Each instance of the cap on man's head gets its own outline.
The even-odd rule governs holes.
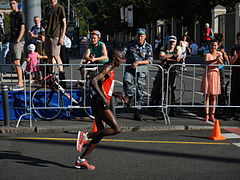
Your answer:
[[[177,40],[176,36],[170,36],[169,39],[169,41],[176,42]]]
[[[146,33],[146,29],[142,28],[138,28],[137,30],[137,34],[145,35]]]
[[[205,23],[205,26],[209,27],[209,23]]]

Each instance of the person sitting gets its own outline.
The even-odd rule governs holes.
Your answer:
[[[101,34],[98,30],[93,30],[91,33],[91,41],[89,45],[87,47],[84,54],[84,58],[82,62],[81,60],[81,64],[103,64],[107,62],[109,62],[106,45],[101,40],[100,42]],[[91,71],[93,71],[93,73],[95,73],[97,69],[97,67],[90,66],[90,68],[89,68],[86,66],[85,66],[81,69],[83,69],[82,74],[82,78],[85,79],[86,79],[87,74]]]

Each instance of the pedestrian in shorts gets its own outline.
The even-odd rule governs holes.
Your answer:
[[[22,55],[25,42],[24,39],[25,25],[25,21],[23,13],[18,9],[18,3],[20,3],[20,1],[18,0],[9,0],[9,3],[12,11],[10,15],[10,52],[13,64],[17,65],[16,67],[18,82],[16,86],[11,89],[15,91],[16,91],[25,89],[24,88],[23,83],[23,74],[22,70],[20,66],[20,60],[22,59]]]
[[[45,37],[46,35],[45,42],[45,51],[48,57],[48,59],[49,63],[54,64],[55,62],[61,66],[58,66],[59,74],[59,79],[61,80],[65,79],[65,75],[62,64],[62,61],[60,57],[60,51],[61,47],[64,43],[64,38],[66,30],[66,18],[65,11],[63,6],[59,5],[57,0],[50,0],[50,5],[46,8],[45,15],[46,24],[47,26],[45,30]],[[63,81],[61,84],[63,86],[67,85]],[[50,70],[53,71],[53,69]]]

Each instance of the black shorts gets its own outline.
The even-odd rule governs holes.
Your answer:
[[[98,114],[96,113],[102,112],[109,109],[109,108],[105,106],[104,101],[103,102],[102,97],[98,96],[100,95],[95,94],[92,99],[91,106],[93,115]]]

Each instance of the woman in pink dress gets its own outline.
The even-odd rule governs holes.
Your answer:
[[[31,75],[35,74],[34,75],[34,79],[38,79],[39,81],[40,77],[39,66],[35,66],[39,63],[38,59],[47,59],[47,56],[42,56],[37,53],[39,52],[35,52],[36,46],[34,44],[30,44],[27,46],[28,52],[28,57],[26,59],[27,62],[26,71],[32,74]]]
[[[210,44],[210,52],[205,54],[204,57],[204,62],[208,65],[203,76],[201,86],[201,92],[205,94],[205,100],[204,104],[206,105],[205,112],[205,116],[204,121],[206,121],[210,120],[214,122],[216,120],[214,116],[215,112],[216,99],[216,95],[221,94],[220,78],[218,66],[209,66],[212,65],[223,64],[222,58],[223,60],[222,53],[218,51],[217,52],[218,47],[218,43],[216,40],[212,40]],[[210,106],[208,105],[212,106],[214,107],[208,107]]]

